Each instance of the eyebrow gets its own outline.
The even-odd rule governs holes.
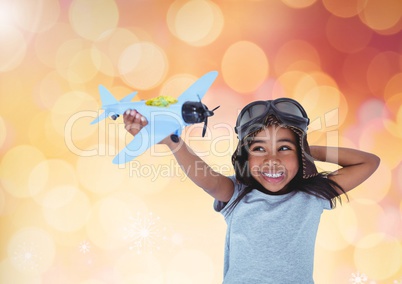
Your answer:
[[[295,145],[297,144],[292,140],[287,138],[283,138],[278,140],[275,142],[277,143],[285,142]],[[250,146],[256,143],[265,143],[268,141],[266,140],[253,140],[250,142]]]

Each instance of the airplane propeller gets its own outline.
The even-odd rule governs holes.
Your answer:
[[[214,115],[214,111],[220,107],[221,106],[218,106],[211,110],[208,110],[208,109],[205,104],[202,104],[204,110],[204,114],[203,114],[205,118],[204,119],[204,125],[202,135],[202,137],[204,137],[206,132],[208,120],[208,116],[209,117]]]
[[[202,123],[203,121],[204,125],[202,135],[202,137],[204,137],[206,132],[207,127],[208,117],[213,116],[216,109],[220,107],[220,106],[217,107],[212,110],[209,110],[206,105],[201,102],[201,100],[197,101],[199,102],[189,101],[185,102],[182,107],[182,116],[184,121],[189,124]]]

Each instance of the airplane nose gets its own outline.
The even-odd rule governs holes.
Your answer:
[[[118,114],[114,114],[113,116],[112,114],[110,118],[113,120],[115,120],[120,116]]]

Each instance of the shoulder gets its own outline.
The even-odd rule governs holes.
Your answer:
[[[228,176],[229,179],[233,182],[234,188],[233,194],[228,202],[218,201],[220,200],[215,199],[214,203],[214,207],[215,211],[220,212],[225,208],[227,207],[227,205],[232,203],[238,198],[240,194],[246,187],[246,186],[238,181],[235,177],[236,176]]]
[[[316,206],[326,210],[328,210],[332,209],[331,203],[332,202],[326,199],[309,193],[301,191],[297,191],[293,198],[298,202],[304,205],[305,206]]]

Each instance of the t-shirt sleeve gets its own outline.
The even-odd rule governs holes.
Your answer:
[[[331,201],[327,200],[328,199],[323,199],[321,198],[323,206],[323,209],[326,210],[331,210],[333,209],[331,203],[332,205]]]
[[[213,206],[215,211],[220,212],[229,204],[233,202],[237,197],[241,188],[241,184],[236,180],[235,176],[229,176],[229,177],[232,181],[234,185],[234,192],[231,198],[228,202],[223,202],[215,199],[214,202]]]

